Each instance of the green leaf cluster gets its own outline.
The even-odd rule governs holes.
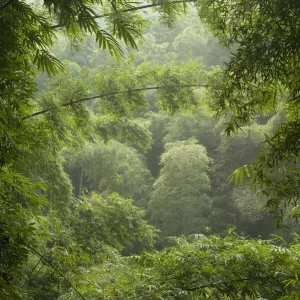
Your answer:
[[[116,297],[131,297],[135,299],[292,299],[297,298],[299,287],[298,273],[299,269],[299,255],[297,242],[287,245],[277,245],[275,241],[265,241],[253,239],[246,239],[239,237],[231,230],[224,237],[213,235],[209,236],[201,235],[190,236],[193,241],[189,242],[183,237],[176,239],[176,245],[153,254],[146,253],[140,256],[131,257],[131,273],[134,274],[135,280],[129,279],[130,284],[116,283],[113,289]]]

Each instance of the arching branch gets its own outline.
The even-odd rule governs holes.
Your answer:
[[[179,88],[199,87],[203,87],[208,88],[208,84],[189,84],[191,85],[173,86],[156,86],[141,88],[132,89],[124,91],[120,91],[116,92],[102,94],[94,96],[84,98],[73,101],[70,101],[61,105],[61,107],[65,107],[80,103],[91,100],[111,96],[129,93],[134,92],[152,90],[156,90],[166,88],[176,88],[181,87]],[[29,115],[22,118],[22,120],[24,120],[40,115],[44,114],[50,111],[55,109],[55,107],[51,107],[49,108],[35,112]]]
[[[195,2],[195,0],[176,0],[172,1],[164,1],[155,3],[151,3],[151,4],[134,7],[133,7],[126,9],[113,12],[116,13],[118,13],[116,12],[123,13],[129,12],[146,9],[154,7],[161,6],[164,4],[168,3],[169,4],[175,4]],[[112,15],[113,13],[109,13],[105,14],[99,15],[94,16],[95,19],[100,18],[106,17]],[[59,28],[63,25],[57,24],[52,26],[50,27],[52,28]]]
[[[120,12],[122,13],[126,12],[130,12],[138,10],[141,10],[153,7],[161,6],[164,4],[178,4],[183,3],[181,4],[188,2],[188,3],[193,2],[195,2],[195,0],[175,0],[173,1],[159,1],[155,3],[153,3],[146,5],[135,7],[133,7],[126,9],[118,11],[116,12]],[[95,18],[102,18],[111,15],[109,12],[108,14],[104,14],[95,16]]]

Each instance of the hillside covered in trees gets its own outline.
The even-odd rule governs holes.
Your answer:
[[[87,299],[300,299],[299,184],[300,180],[299,153],[300,44],[300,4],[295,0],[243,0],[151,1],[48,0],[40,1],[0,0],[0,299],[48,300]]]

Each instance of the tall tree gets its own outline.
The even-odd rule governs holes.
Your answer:
[[[212,161],[207,155],[205,148],[197,143],[196,139],[191,139],[186,141],[179,141],[172,143],[167,143],[165,147],[165,151],[161,157],[162,168],[160,172],[160,175],[154,184],[154,190],[149,205],[150,221],[163,231],[167,235],[172,235],[198,233],[202,231],[204,226],[208,226],[208,219],[210,212],[211,200],[208,195],[210,188],[210,181],[207,172]]]
[[[106,195],[116,192],[126,198],[131,197],[135,200],[135,204],[146,208],[151,188],[152,182],[151,174],[147,169],[145,165],[143,156],[137,150],[113,141],[106,145],[103,143],[97,143],[97,145],[87,145],[79,152],[75,153],[65,152],[66,161],[66,167],[71,175],[73,183],[75,194],[78,197],[85,193],[97,192]]]

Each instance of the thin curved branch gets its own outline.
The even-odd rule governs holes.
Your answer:
[[[102,94],[94,96],[84,98],[73,101],[70,101],[61,105],[61,107],[65,107],[69,106],[83,102],[95,99],[102,98],[110,96],[123,94],[140,91],[155,90],[161,89],[164,88],[176,88],[181,87],[179,88],[198,87],[203,87],[207,88],[210,87],[206,84],[189,84],[191,85],[173,86],[157,86],[142,88],[138,88],[124,91],[120,91],[116,92]],[[55,107],[51,107],[49,108],[35,112],[29,115],[22,118],[22,120],[24,120],[40,115],[44,114],[50,111],[55,109]]]
[[[141,10],[153,7],[161,6],[164,4],[177,4],[189,2],[195,2],[195,0],[176,0],[172,1],[165,1],[161,2],[153,3],[146,5],[135,7],[130,8],[118,11],[115,12],[119,12],[122,13],[126,12],[130,12],[138,10]],[[95,16],[95,18],[102,18],[110,15],[113,13],[107,13],[109,14],[104,14]]]
[[[23,240],[20,241],[29,249],[36,254],[42,259],[49,264],[51,268],[52,268],[68,283],[70,287],[74,289],[80,297],[81,299],[86,300],[82,294],[76,289],[64,275],[61,271],[48,260],[45,256],[38,252],[38,251],[28,244]]]
[[[123,13],[130,12],[134,11],[141,10],[153,7],[162,6],[162,5],[167,3],[170,4],[177,4],[189,2],[195,2],[195,0],[177,0],[173,1],[169,1],[159,2],[141,6],[129,8],[127,9],[117,11],[117,9],[114,13]],[[112,15],[113,13],[108,13],[107,14],[97,15],[93,17],[96,19],[106,17]],[[51,26],[51,28],[59,28],[63,25],[59,24],[58,24]]]

